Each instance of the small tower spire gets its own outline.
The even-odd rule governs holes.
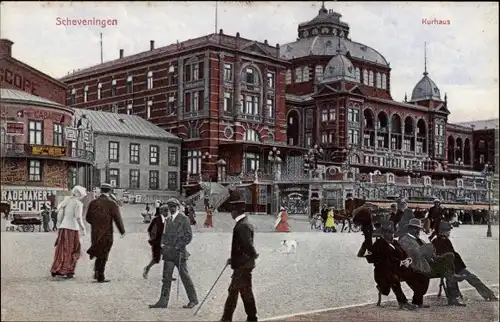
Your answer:
[[[422,75],[426,76],[428,75],[427,70],[427,62],[426,47],[426,42],[424,42],[424,74]]]
[[[404,101],[406,104],[407,100],[407,94],[405,91]]]

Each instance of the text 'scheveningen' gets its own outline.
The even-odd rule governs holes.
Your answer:
[[[71,27],[88,26],[100,26],[101,28],[105,28],[108,26],[115,26],[118,24],[117,19],[99,19],[94,17],[85,19],[83,18],[79,18],[57,17],[56,20],[56,25],[59,26]]]
[[[425,25],[451,25],[451,21],[447,19],[441,19],[431,18],[433,19],[426,18],[422,18],[421,23]]]

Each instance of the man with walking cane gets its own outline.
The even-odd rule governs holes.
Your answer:
[[[236,222],[233,233],[231,252],[231,258],[227,260],[226,266],[231,265],[233,273],[228,291],[228,296],[225,303],[223,315],[220,321],[232,321],[233,315],[237,305],[238,295],[240,294],[242,298],[247,316],[247,321],[257,321],[257,313],[255,301],[252,288],[252,272],[255,267],[255,261],[258,256],[254,247],[253,238],[254,240],[254,229],[244,214],[246,202],[242,200],[231,202],[232,208],[231,216]]]
[[[160,298],[157,303],[148,306],[151,308],[167,308],[169,300],[174,266],[178,269],[180,278],[184,286],[189,300],[188,304],[183,306],[183,308],[190,309],[194,307],[198,304],[197,296],[194,285],[190,277],[187,267],[187,260],[190,255],[185,248],[192,240],[192,232],[190,223],[188,217],[180,212],[181,203],[176,198],[170,198],[160,209],[161,214],[167,218],[162,239],[162,249],[164,264],[163,268],[162,283]],[[179,288],[178,286],[177,297],[179,293]]]

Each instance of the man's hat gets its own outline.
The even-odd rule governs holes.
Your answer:
[[[246,201],[242,200],[235,200],[228,203],[230,204],[232,209],[235,210],[244,210],[246,206]]]
[[[411,220],[410,218],[408,225],[406,226],[411,227],[422,229],[423,229],[422,224],[420,219],[416,218],[412,218]]]
[[[442,234],[450,232],[452,230],[452,226],[449,222],[445,221],[441,221],[439,225],[439,233]]]
[[[101,189],[113,189],[112,185],[108,183],[102,183],[100,186]]]
[[[440,199],[436,198],[435,198],[433,202],[434,203],[440,203],[441,202]]]
[[[393,224],[392,222],[387,220],[383,220],[382,222],[381,220],[380,232],[384,234],[385,233],[394,233],[394,229]]]
[[[174,206],[180,207],[181,205],[180,201],[178,199],[174,198],[171,198],[166,201],[167,206],[168,205],[176,205]]]

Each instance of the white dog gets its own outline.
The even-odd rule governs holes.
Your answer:
[[[298,243],[296,240],[282,240],[281,243],[282,248],[284,253],[288,253],[288,254],[293,252],[294,253],[296,252]]]

